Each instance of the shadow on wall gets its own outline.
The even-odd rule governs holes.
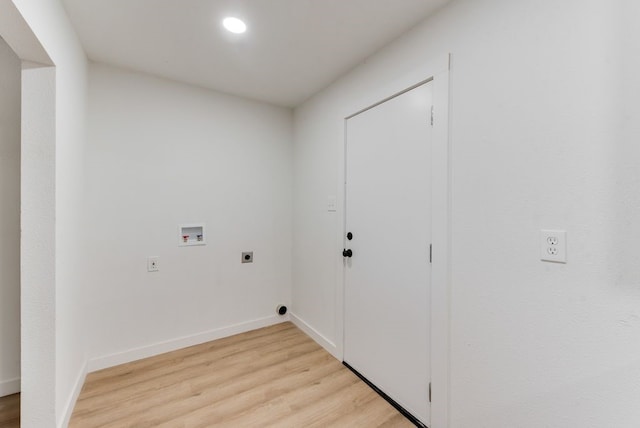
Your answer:
[[[20,164],[21,64],[20,60],[4,40],[0,37],[0,110],[0,207],[0,287],[0,397],[18,392],[20,388]]]

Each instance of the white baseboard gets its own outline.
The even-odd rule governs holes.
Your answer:
[[[63,410],[62,417],[58,425],[59,428],[64,428],[68,427],[75,405],[83,387],[86,378],[87,372],[88,363],[86,361],[77,377],[72,394],[69,398]]]
[[[291,313],[291,322],[320,345],[337,359],[341,361],[341,357],[339,355],[338,349],[336,345],[296,315]]]
[[[268,317],[225,327],[205,332],[166,341],[105,356],[93,359],[88,362],[88,373],[92,372],[142,359],[215,340],[261,328],[284,322],[289,320],[288,316],[281,317],[281,316],[274,315]]]
[[[0,397],[14,394],[20,392],[21,388],[21,378],[17,378],[4,381],[0,381]]]

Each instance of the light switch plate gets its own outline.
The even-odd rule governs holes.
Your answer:
[[[544,261],[562,263],[566,263],[566,231],[560,230],[540,230],[540,242],[541,260]]]

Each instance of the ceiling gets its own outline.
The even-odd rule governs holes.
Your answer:
[[[287,107],[296,106],[421,21],[449,0],[64,0],[65,6],[89,59],[172,79],[219,91]],[[232,15],[245,20],[249,30],[241,36],[228,33],[221,26],[222,18]]]

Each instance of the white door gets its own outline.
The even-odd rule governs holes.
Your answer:
[[[425,425],[429,423],[430,339],[430,271],[431,213],[431,129],[432,83],[427,83],[382,103],[347,120],[346,157],[346,228],[344,246],[353,253],[345,252],[345,300],[344,361]]]

